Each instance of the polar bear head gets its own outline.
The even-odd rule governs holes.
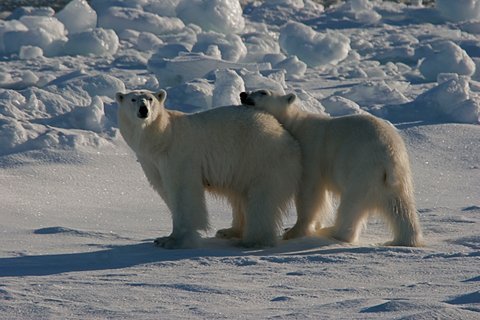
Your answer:
[[[293,93],[283,95],[267,90],[263,89],[259,90],[240,93],[240,100],[243,105],[251,107],[268,112],[276,117],[281,117],[287,115],[290,111],[291,107],[294,103],[296,99],[296,95]]]
[[[162,90],[156,93],[144,90],[136,90],[128,93],[122,93],[120,92],[116,93],[115,98],[119,106],[118,112],[119,116],[119,120],[133,124],[136,123],[143,123],[148,124],[155,120],[164,109],[163,105],[166,98],[166,91]]]

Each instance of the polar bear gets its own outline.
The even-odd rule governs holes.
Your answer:
[[[139,90],[127,93],[117,93],[119,129],[124,139],[135,153],[149,182],[164,200],[172,214],[173,230],[169,236],[156,239],[154,244],[166,248],[185,248],[198,246],[199,231],[209,228],[204,190],[226,197],[233,209],[233,227],[217,231],[217,237],[228,238],[241,237],[241,245],[249,247],[271,246],[275,244],[283,213],[296,192],[301,175],[300,146],[272,115],[244,107],[232,106],[222,107],[194,114],[190,114],[164,109],[164,103],[167,94],[163,89],[156,93]]]
[[[350,242],[357,241],[364,222],[370,212],[379,213],[385,217],[394,232],[394,240],[386,244],[402,246],[420,246],[422,242],[422,235],[414,199],[412,178],[406,147],[401,137],[392,125],[371,115],[357,115],[332,118],[303,111],[294,104],[296,98],[295,94],[279,95],[267,90],[259,90],[252,92],[242,92],[240,96],[242,104],[266,111],[274,116],[299,141],[301,149],[303,174],[296,199],[297,213],[297,222],[283,237],[287,239],[317,234],[326,235],[341,241]],[[329,192],[341,197],[334,226],[329,228],[318,229],[331,206]]]

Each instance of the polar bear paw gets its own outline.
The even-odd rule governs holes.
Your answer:
[[[160,237],[155,239],[154,242],[154,243],[156,246],[168,249],[173,249],[178,248],[178,241],[176,241],[173,237],[169,236],[165,236],[167,237]]]
[[[215,236],[217,238],[224,239],[241,238],[242,236],[241,231],[237,230],[233,228],[224,228],[226,229],[222,229],[218,230]]]
[[[169,236],[156,238],[154,241],[154,244],[159,247],[167,249],[181,249],[198,247],[199,235],[195,235],[180,237],[176,237],[171,235]]]
[[[297,224],[292,227],[293,228],[285,229],[285,233],[283,235],[283,239],[286,240],[312,236],[316,234],[317,230],[321,228],[321,226],[318,222],[317,224],[313,224],[308,226],[300,226]]]
[[[277,242],[277,241],[276,237],[272,236],[273,237],[252,238],[245,238],[239,241],[238,245],[245,248],[250,248],[255,249],[268,247],[272,247],[276,246]]]

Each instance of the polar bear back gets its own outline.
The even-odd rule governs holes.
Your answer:
[[[296,185],[298,177],[300,152],[298,144],[272,115],[240,106],[228,106],[213,109],[205,112],[185,115],[177,118],[172,122],[174,139],[168,152],[175,155],[175,159],[182,159],[194,166],[199,165],[202,171],[202,175],[207,179],[207,183],[217,187],[235,186],[239,188],[249,188],[253,181],[262,182],[262,177],[283,174],[279,183],[289,181]],[[235,170],[234,175],[231,170]]]

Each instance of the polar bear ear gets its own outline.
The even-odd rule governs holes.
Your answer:
[[[165,101],[167,94],[165,90],[161,89],[161,90],[156,93],[155,92],[155,96],[161,104],[162,103]]]
[[[115,100],[119,103],[123,101],[124,95],[123,93],[119,92],[118,91],[115,95]]]
[[[297,97],[294,93],[289,93],[291,94],[287,94],[285,97],[286,100],[289,105],[294,103]]]

